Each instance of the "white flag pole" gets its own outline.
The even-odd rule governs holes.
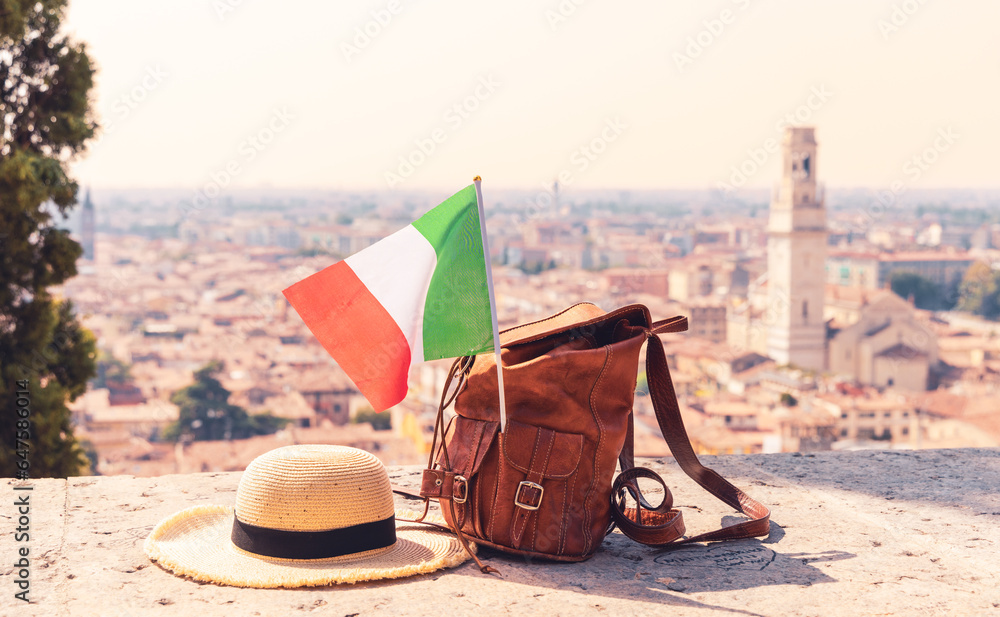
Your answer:
[[[498,381],[500,420],[500,432],[504,434],[506,422],[506,416],[505,397],[497,312],[492,274],[491,259],[486,226],[486,221],[481,188],[481,177],[477,175],[474,179],[478,208],[486,269],[487,283],[491,312],[494,347],[497,370]]]

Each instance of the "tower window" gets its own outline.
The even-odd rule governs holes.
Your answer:
[[[803,301],[802,306],[802,316],[804,321],[808,321],[808,301]]]
[[[810,158],[811,157],[807,156],[803,158],[803,171],[808,179],[810,172]]]

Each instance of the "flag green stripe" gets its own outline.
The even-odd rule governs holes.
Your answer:
[[[491,318],[481,231],[475,188],[472,184],[460,191],[413,223],[414,227],[427,239],[437,254],[437,265],[431,279],[425,304],[423,327],[424,360],[447,358],[482,353],[493,349]]]

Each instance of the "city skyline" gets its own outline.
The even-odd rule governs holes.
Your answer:
[[[632,12],[598,3],[508,4],[501,7],[471,7],[456,3],[412,6],[400,0],[315,8],[306,19],[279,6],[230,0],[184,1],[165,7],[149,2],[71,3],[67,29],[87,45],[98,67],[96,105],[104,130],[73,171],[80,182],[98,190],[147,187],[197,190],[213,183],[228,189],[448,190],[481,173],[489,189],[532,189],[561,177],[565,189],[758,189],[771,187],[778,176],[778,141],[785,124],[814,126],[825,157],[820,173],[829,187],[997,188],[990,160],[1000,125],[992,110],[996,61],[989,51],[991,17],[1000,17],[1000,7],[972,0],[944,5],[908,0],[868,3],[858,0],[826,6],[744,0],[672,8],[644,2]]]

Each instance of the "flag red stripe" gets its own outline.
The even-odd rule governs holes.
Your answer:
[[[407,380],[411,359],[411,350],[400,328],[383,306],[377,300],[346,262],[341,261],[289,287],[283,293],[316,337],[352,380],[376,411],[382,411],[402,401],[407,391]]]

